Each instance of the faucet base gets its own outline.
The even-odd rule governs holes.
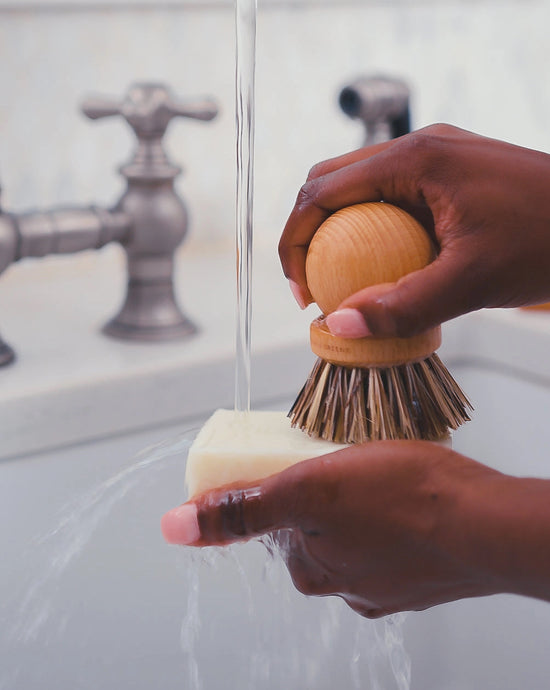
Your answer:
[[[196,333],[198,329],[190,319],[184,315],[176,301],[171,280],[161,281],[130,280],[124,305],[116,316],[104,326],[103,332],[108,335],[122,340],[157,342],[178,340],[186,338]]]
[[[109,322],[103,327],[102,332],[107,335],[116,339],[139,342],[165,342],[186,339],[199,331],[193,322],[185,317],[177,324],[167,325],[150,325],[128,324],[116,317]]]
[[[188,337],[197,332],[197,328],[191,320],[183,314],[176,300],[173,281],[174,256],[169,254],[151,256],[135,255],[128,255],[129,277],[125,301],[120,311],[103,329],[104,334],[123,340],[156,342],[180,340]]]
[[[0,339],[0,366],[7,366],[15,360],[15,353],[11,347],[6,343]]]

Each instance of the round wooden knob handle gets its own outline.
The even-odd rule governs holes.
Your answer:
[[[374,202],[355,205],[337,211],[322,224],[311,241],[306,262],[306,277],[311,294],[325,315],[335,310],[345,298],[367,287],[384,283],[392,283],[407,274],[425,267],[434,258],[434,250],[430,239],[422,225],[402,209],[386,203]],[[311,340],[313,352],[327,361],[348,366],[391,366],[428,357],[439,347],[441,340],[439,327],[409,338],[378,338],[372,337],[354,340],[340,338],[332,335],[321,319],[314,322],[311,328]]]

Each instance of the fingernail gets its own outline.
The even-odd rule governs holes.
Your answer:
[[[189,545],[194,543],[199,540],[200,536],[196,505],[192,503],[186,503],[170,511],[163,516],[161,522],[161,528],[165,541],[171,544]]]
[[[346,338],[358,338],[372,335],[366,324],[364,317],[357,309],[349,308],[345,308],[333,312],[326,317],[326,323],[331,333],[334,335]]]
[[[292,293],[296,301],[302,310],[308,306],[309,302],[308,298],[304,294],[302,289],[294,280],[289,280],[289,285]]]

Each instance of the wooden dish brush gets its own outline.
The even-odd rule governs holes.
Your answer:
[[[310,333],[311,349],[319,358],[289,413],[292,424],[313,436],[341,443],[360,443],[371,440],[413,439],[440,440],[469,419],[468,411],[473,407],[435,352],[442,342],[440,325],[409,338],[377,337],[346,339],[332,335],[325,323],[325,316],[335,310],[345,298],[368,286],[394,282],[406,274],[424,267],[434,258],[433,244],[421,224],[403,210],[387,203],[376,202],[355,205],[336,212],[322,224],[311,241],[306,260],[306,274],[309,291],[324,314],[311,323]]]

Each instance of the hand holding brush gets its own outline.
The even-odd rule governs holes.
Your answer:
[[[335,212],[324,221],[311,240],[306,257],[306,277],[308,288],[324,314],[312,323],[310,331],[311,348],[319,358],[289,413],[292,424],[312,436],[340,443],[361,443],[368,440],[443,440],[469,418],[468,410],[471,406],[458,385],[435,352],[441,342],[441,328],[437,326],[408,337],[368,337],[345,339],[331,331],[331,319],[338,316],[337,308],[344,298],[372,285],[392,283],[413,271],[424,268],[432,259],[433,249],[430,239],[420,223],[402,209],[387,203],[355,204]]]
[[[430,235],[438,251],[436,259],[424,268],[411,273],[393,283],[371,286],[344,299],[331,316],[330,327],[333,333],[346,338],[369,336],[411,336],[465,313],[487,307],[516,307],[550,300],[549,266],[550,262],[550,190],[547,154],[470,133],[448,125],[434,125],[395,140],[355,151],[316,165],[300,192],[280,240],[279,251],[283,268],[299,304],[304,307],[312,301],[305,273],[305,264],[308,248],[320,225],[335,211],[359,203],[383,200],[402,208],[418,220]]]

